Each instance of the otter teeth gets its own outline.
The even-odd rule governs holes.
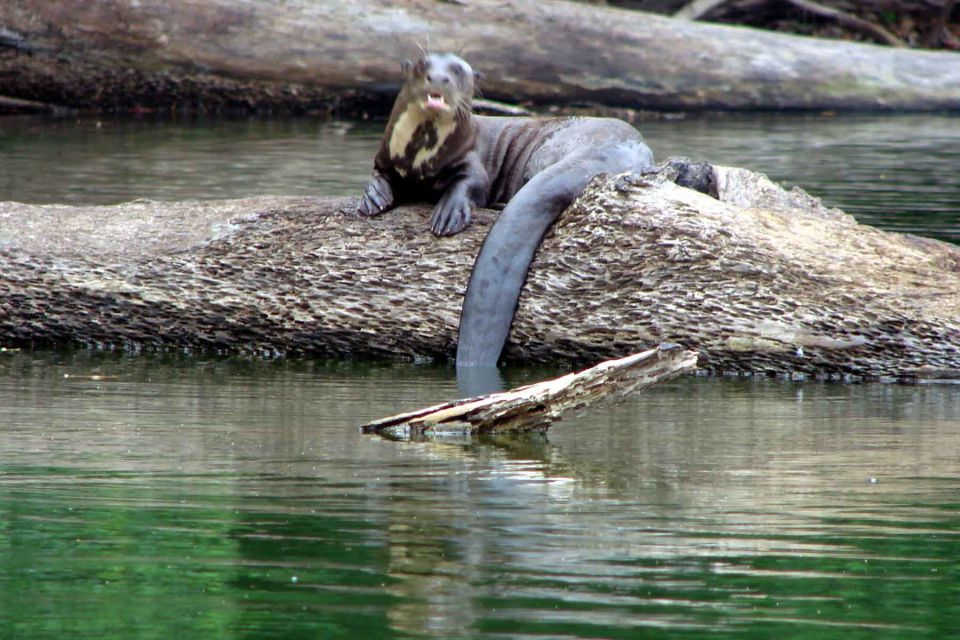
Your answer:
[[[447,107],[445,99],[442,94],[428,93],[426,98],[425,105],[426,109],[439,110],[446,110]]]

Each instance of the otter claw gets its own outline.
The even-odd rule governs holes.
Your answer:
[[[375,174],[367,186],[357,208],[357,212],[363,216],[372,216],[380,214],[392,206],[393,202],[393,194],[389,183],[383,176]]]
[[[465,229],[471,222],[472,215],[470,203],[464,202],[452,202],[453,199],[445,199],[440,202],[435,210],[430,222],[431,229],[434,234],[440,236],[449,236],[454,235]]]
[[[382,212],[383,207],[375,202],[365,194],[362,198],[357,208],[358,213],[363,216],[373,216]]]

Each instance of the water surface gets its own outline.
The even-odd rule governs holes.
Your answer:
[[[555,425],[547,438],[400,443],[358,434],[360,423],[458,396],[455,376],[449,367],[303,360],[261,361],[164,356],[0,350],[0,638],[39,638],[695,638],[940,639],[956,636],[960,604],[960,386],[836,385],[759,380],[684,378]],[[3,118],[0,122],[0,201],[111,203],[135,199],[229,198],[260,194],[356,195],[364,184],[383,124],[307,120],[179,121]],[[639,123],[657,156],[682,155],[761,170],[788,184],[796,184],[872,224],[960,241],[960,119],[944,116],[821,116],[772,114],[659,120]],[[515,368],[505,373],[511,386],[557,372]]]
[[[329,122],[310,119],[278,120],[233,120],[63,119],[0,117],[0,200],[110,204],[140,198],[168,200],[226,198],[265,194],[358,195],[367,179],[384,122]],[[906,115],[712,114],[677,119],[643,120],[637,123],[659,160],[676,155],[758,170],[789,186],[797,185],[868,224],[960,242],[960,115]]]
[[[960,619],[960,387],[821,384],[685,378],[555,425],[547,437],[485,441],[400,443],[358,434],[359,422],[456,396],[453,372],[443,367],[303,361],[265,362],[103,354],[0,352],[0,638],[415,638],[948,638]],[[512,384],[543,374],[515,369],[506,373]]]

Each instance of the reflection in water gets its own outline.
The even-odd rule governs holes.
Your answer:
[[[467,398],[501,392],[507,388],[499,369],[495,367],[465,367],[457,369],[456,373],[459,396],[463,398]]]
[[[394,413],[555,375],[556,371],[507,370],[504,379],[465,380],[443,367],[286,360],[267,362],[0,351],[0,638],[252,637],[399,637],[944,638],[955,632],[960,609],[960,387],[798,384],[765,381],[682,379],[555,426],[548,437],[403,443],[359,435],[357,425]],[[165,199],[238,197],[262,193],[347,195],[360,192],[382,126],[302,120],[190,122],[106,121],[0,118],[0,200],[111,203],[139,197]],[[801,186],[867,221],[957,240],[960,187],[960,128],[950,116],[753,116],[650,121],[640,125],[659,158],[679,154],[763,170],[776,179]]]
[[[451,368],[303,361],[262,362],[19,352],[0,355],[0,637],[325,637],[465,637],[948,638],[960,614],[960,387],[802,384],[744,380],[682,379],[557,424],[546,437],[401,444],[358,434],[358,423],[455,397],[459,391]],[[511,386],[536,371],[507,371]]]
[[[141,198],[168,200],[226,198],[265,194],[314,195],[359,195],[368,177],[384,123],[321,122],[313,120],[219,120],[215,121],[85,120],[9,117],[0,119],[0,199],[33,202],[112,203]],[[681,119],[647,120],[637,123],[659,159],[679,155],[758,170],[787,185],[797,185],[856,216],[862,222],[960,242],[960,173],[953,169],[960,163],[960,115],[855,115],[830,117],[805,114],[709,114]]]

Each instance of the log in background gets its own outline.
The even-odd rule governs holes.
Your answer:
[[[0,5],[0,96],[77,108],[121,111],[156,109],[183,112],[230,110],[386,110],[400,84],[399,62],[418,55],[418,45],[461,53],[487,76],[480,86],[487,97],[515,102],[559,104],[593,103],[644,109],[960,109],[960,54],[904,50],[671,19],[655,15],[563,1],[475,0],[454,3],[429,0],[324,2],[303,0],[240,3],[229,0],[89,0],[81,3],[56,0],[5,0]]]

